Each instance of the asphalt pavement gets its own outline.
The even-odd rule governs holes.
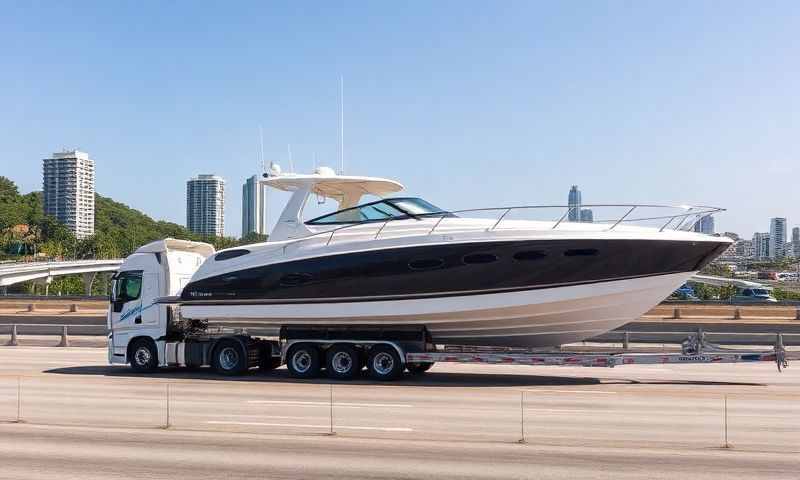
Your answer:
[[[106,366],[104,348],[0,347],[0,421],[0,478],[422,478],[675,478],[679,476],[710,478],[799,478],[800,468],[800,363],[778,373],[772,364],[622,366],[617,368],[545,367],[498,365],[436,365],[429,373],[385,385],[365,380],[352,382],[302,381],[289,378],[285,369],[231,379],[217,376],[206,370],[167,370],[148,376],[133,375],[127,368]],[[726,400],[728,448],[724,448]]]

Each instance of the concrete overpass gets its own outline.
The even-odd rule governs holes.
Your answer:
[[[109,260],[85,260],[50,262],[15,263],[7,264],[0,264],[0,288],[4,293],[7,286],[26,281],[37,281],[43,283],[47,292],[53,277],[67,275],[82,275],[86,294],[90,294],[92,285],[97,273],[117,271],[123,260],[118,258]]]

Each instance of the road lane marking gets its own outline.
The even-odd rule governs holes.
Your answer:
[[[301,428],[322,429],[329,429],[331,424],[323,425],[303,424],[281,423],[255,422],[227,421],[207,421],[206,424],[225,425],[256,426],[283,427]],[[413,429],[405,427],[385,427],[363,426],[354,426],[334,425],[333,429],[362,430],[382,431],[391,432],[412,432]]]
[[[556,390],[546,389],[544,390],[525,390],[526,392],[541,393],[568,393],[591,394],[617,394],[617,391],[604,391],[582,390]]]
[[[525,412],[546,413],[597,413],[597,410],[577,409],[551,409],[533,408],[529,408],[525,407]]]
[[[244,414],[217,414],[221,417],[242,418],[259,418],[270,419],[293,420],[305,420],[309,419],[309,416],[284,416],[262,415],[250,414],[252,415]],[[193,416],[199,416],[203,417],[207,415],[201,414],[197,414]]]
[[[393,404],[371,403],[359,403],[335,402],[333,407],[362,408],[413,408],[413,405],[409,404]],[[247,403],[254,404],[270,404],[281,405],[304,406],[330,406],[330,402],[302,401],[290,401],[268,400],[248,400]]]

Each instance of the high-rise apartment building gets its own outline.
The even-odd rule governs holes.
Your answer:
[[[589,223],[593,222],[593,211],[590,209],[581,209],[580,212],[580,221]]]
[[[794,258],[800,258],[800,227],[794,227],[792,230],[792,245],[794,253]]]
[[[754,257],[753,246],[753,242],[750,240],[739,240],[734,244],[736,248],[736,255],[743,257]]]
[[[694,225],[694,231],[700,233],[711,235],[715,235],[715,226],[714,217],[709,215],[703,217],[698,221]]]
[[[186,210],[186,225],[189,230],[200,235],[213,236],[224,236],[224,192],[225,180],[218,176],[210,174],[201,174],[187,181],[186,194],[187,205]]]
[[[568,221],[580,221],[581,207],[582,202],[581,199],[581,193],[577,185],[573,185],[570,190],[568,196],[568,205],[569,209],[568,214]]]
[[[44,213],[54,217],[68,228],[80,239],[94,235],[95,204],[95,172],[94,161],[90,159],[87,153],[76,150],[53,153],[52,158],[44,158],[43,163],[43,179]]]
[[[778,259],[785,257],[786,231],[786,218],[775,217],[771,219],[770,228],[770,235],[769,258]]]
[[[246,180],[242,188],[242,237],[250,233],[266,234],[265,218],[266,208],[266,197],[264,187],[259,184],[259,175],[254,175]]]
[[[761,259],[769,258],[770,254],[770,234],[765,232],[763,233],[756,232],[758,233],[754,233],[752,240],[752,245],[753,257]]]

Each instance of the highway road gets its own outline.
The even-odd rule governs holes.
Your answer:
[[[672,478],[702,474],[702,478],[799,478],[800,468],[800,363],[779,374],[772,364],[658,366],[627,366],[614,368],[436,365],[427,375],[405,378],[393,384],[290,380],[284,369],[227,380],[205,371],[170,370],[144,377],[132,375],[125,368],[105,366],[105,350],[92,348],[0,347],[0,420],[0,478],[422,478]],[[728,441],[734,448],[722,449],[724,397],[728,399]],[[20,416],[25,423],[16,424],[18,387],[22,392]],[[329,436],[332,410],[334,436]]]

